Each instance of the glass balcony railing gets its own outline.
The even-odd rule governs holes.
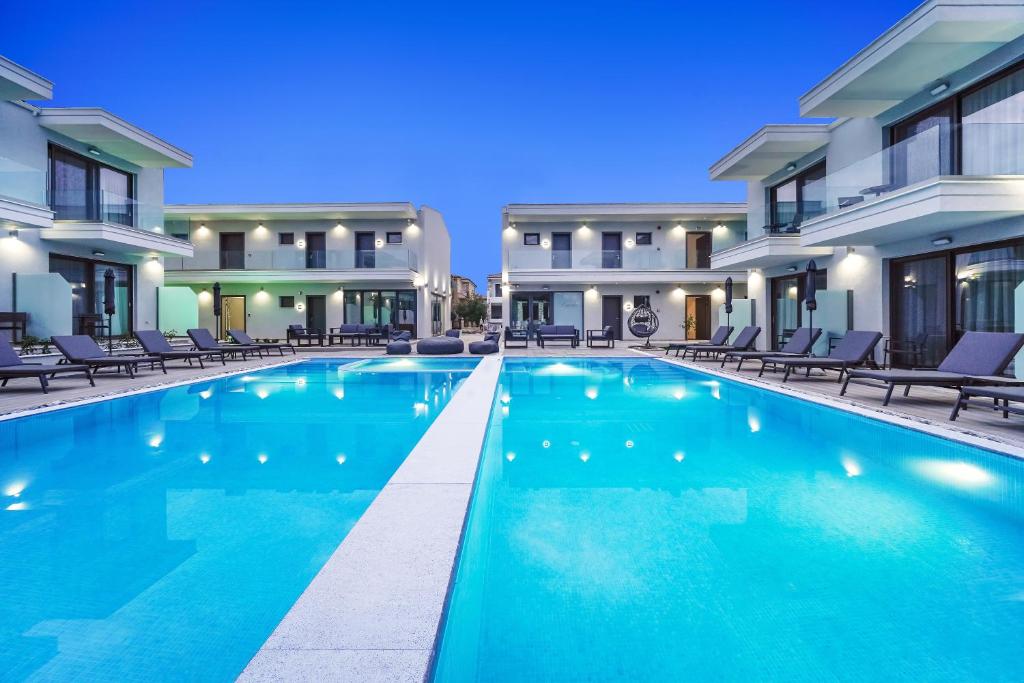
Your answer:
[[[370,252],[364,251],[331,249],[321,250],[283,249],[245,252],[208,250],[199,249],[193,258],[167,258],[164,264],[165,271],[247,270],[272,271],[326,270],[332,271],[347,270],[405,270],[418,271],[418,255],[409,249],[389,249]]]
[[[1024,174],[1024,123],[987,123],[973,122],[955,126],[935,126],[844,167],[829,170],[825,177],[803,187],[803,201],[797,206],[777,205],[776,214],[782,216],[795,216],[795,228],[816,217],[840,212],[915,184],[943,176],[992,176]]]
[[[41,206],[46,206],[46,197],[47,177],[45,168],[36,168],[0,155],[0,197]]]
[[[85,222],[98,222],[136,228],[142,230],[164,233],[163,205],[144,202],[109,191],[89,192],[81,190],[64,190],[58,189],[53,192],[50,208],[54,211],[54,218],[58,221]]]
[[[678,270],[687,268],[687,261],[685,249],[660,250],[652,247],[647,247],[617,250],[585,249],[574,249],[570,251],[557,251],[547,248],[536,247],[508,250],[507,261],[510,270],[602,270],[610,269],[629,270]]]

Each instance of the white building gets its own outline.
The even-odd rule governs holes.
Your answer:
[[[939,361],[964,330],[1024,331],[1024,2],[985,3],[958,0],[927,1],[799,98],[802,117],[834,117],[834,122],[764,126],[711,167],[712,179],[744,181],[748,188],[747,240],[712,255],[712,266],[723,273],[743,269],[752,273],[747,284],[761,323],[772,332],[761,341],[777,345],[790,329],[807,323],[801,274],[811,257],[821,270],[815,326],[823,326],[831,337],[841,336],[848,328],[882,330],[900,348],[922,347],[919,358],[911,351],[897,354],[896,363],[930,365]]]
[[[630,312],[641,303],[648,302],[659,318],[660,327],[655,339],[708,338],[717,321],[724,298],[723,282],[730,276],[734,282],[734,297],[744,298],[747,268],[711,271],[710,254],[744,240],[746,205],[729,203],[696,204],[668,203],[660,204],[514,204],[504,207],[502,219],[502,314],[504,324],[518,330],[544,324],[572,324],[582,331],[611,325],[618,339],[633,340],[627,324]],[[734,322],[742,322],[751,312],[737,312]],[[684,330],[688,317],[694,324]]]
[[[53,85],[44,78],[0,56],[0,314],[27,314],[27,334],[40,337],[81,332],[121,335],[157,325],[158,291],[163,282],[163,257],[191,257],[193,246],[164,232],[163,199],[163,169],[192,166],[189,154],[107,111],[96,108],[50,108],[25,102],[51,100]],[[108,269],[115,275],[117,312],[109,319],[104,314],[103,278]]]
[[[492,326],[501,326],[503,323],[503,292],[502,277],[501,273],[487,275],[487,287],[486,294],[488,310],[487,323]]]
[[[344,323],[387,325],[424,337],[439,334],[448,326],[450,299],[450,240],[442,215],[432,208],[400,203],[355,203],[228,205],[167,205],[167,232],[194,244],[194,256],[167,260],[165,277],[183,316],[198,302],[198,323],[212,330],[217,327],[212,308],[213,283],[220,283],[223,300],[221,329],[242,328],[255,337],[283,338],[290,323],[326,332]],[[164,326],[177,324],[163,316]]]

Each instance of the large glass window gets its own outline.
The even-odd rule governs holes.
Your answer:
[[[574,325],[578,331],[583,329],[583,292],[555,292],[553,296],[553,322],[557,325]]]
[[[962,172],[966,175],[1024,174],[1024,78],[1024,68],[1018,68],[1013,71],[964,95],[961,104],[962,128]]]
[[[891,326],[893,340],[905,346],[909,343],[923,346],[924,365],[936,366],[965,331],[1024,332],[1024,316],[1018,315],[1024,304],[1024,239],[1011,242],[967,248],[894,261],[890,273],[893,299]]]
[[[769,192],[769,232],[790,230],[795,231],[804,220],[822,214],[825,209],[825,185],[826,163],[822,161],[811,166],[784,182],[771,188]]]
[[[71,285],[72,299],[72,328],[75,334],[88,334],[96,336],[122,336],[132,333],[133,301],[133,266],[57,255],[50,255],[49,272],[59,274]],[[115,279],[114,316],[108,317],[105,313],[104,288],[106,272],[109,268],[113,272]]]
[[[771,314],[772,336],[772,348],[778,350],[788,341],[793,332],[804,324],[803,302],[805,295],[806,273],[795,273],[790,276],[771,278],[771,289],[772,301]],[[821,291],[827,289],[827,270],[821,269],[816,271],[815,280],[816,290]]]
[[[50,179],[49,202],[57,220],[95,220],[123,225],[133,226],[135,221],[134,175],[99,163],[93,160],[60,147],[50,146]]]
[[[510,326],[514,329],[525,329],[532,332],[537,326],[545,324],[553,324],[552,305],[552,294],[548,292],[526,292],[522,293],[512,293],[511,298],[511,307]]]
[[[390,325],[395,329],[406,330],[416,334],[417,299],[415,290],[345,290],[344,295],[344,323],[358,323],[377,326]]]
[[[955,107],[954,102],[950,100],[907,119],[891,128],[892,144],[890,156],[892,185],[900,187],[940,175],[948,175],[954,171],[954,127]]]

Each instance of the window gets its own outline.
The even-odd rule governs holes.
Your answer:
[[[279,241],[279,245],[294,245],[294,233],[288,232],[283,232],[278,234]]]
[[[527,246],[536,246],[540,244],[540,237],[539,233],[524,233],[524,240],[523,244]]]
[[[403,243],[403,237],[401,232],[386,232],[386,243],[390,245],[399,245]]]
[[[283,295],[279,297],[279,308],[294,308],[295,304],[295,297],[291,295]]]
[[[96,221],[131,226],[135,226],[135,176],[57,146],[51,145],[49,149],[50,175],[49,202],[57,220]]]
[[[769,224],[767,228],[769,232],[798,232],[799,225],[805,220],[823,213],[825,209],[825,183],[826,165],[824,160],[809,167],[782,183],[769,189]]]
[[[501,297],[502,295],[502,286],[499,282],[494,285],[494,296],[497,297]]]
[[[650,295],[634,295],[633,302],[634,308],[637,308],[643,305],[650,306]]]
[[[502,317],[502,304],[491,304],[490,309],[490,318],[493,320],[500,320]]]
[[[76,334],[89,334],[94,336],[123,335],[132,333],[133,307],[134,301],[133,292],[134,270],[132,266],[101,261],[51,254],[49,258],[49,272],[61,275],[71,286],[72,331]],[[114,315],[110,316],[105,315],[105,275],[109,269],[115,277]]]
[[[635,244],[638,246],[647,246],[652,244],[652,232],[637,232],[635,238]]]

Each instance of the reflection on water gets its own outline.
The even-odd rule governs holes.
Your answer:
[[[0,679],[169,679],[229,680],[240,671],[446,403],[469,367],[440,372],[345,373],[339,362],[311,362],[0,423]]]
[[[801,680],[890,678],[1021,680],[1024,613],[1014,595],[1024,595],[1024,462],[649,360],[564,360],[554,373],[539,359],[506,359],[435,673],[438,680],[693,680]]]

